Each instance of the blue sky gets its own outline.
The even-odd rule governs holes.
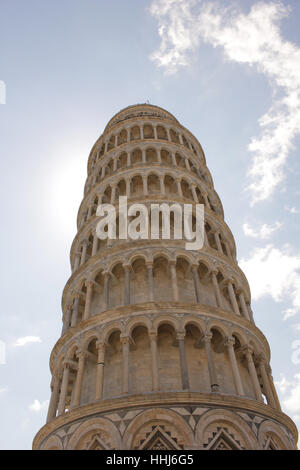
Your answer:
[[[0,322],[0,339],[6,343],[6,364],[0,364],[0,449],[30,449],[34,434],[45,421],[50,380],[49,354],[61,331],[61,292],[70,274],[69,251],[76,229],[76,214],[82,198],[89,151],[114,113],[131,104],[148,102],[168,109],[197,137],[203,147],[216,189],[223,203],[226,220],[236,239],[239,263],[248,277],[252,293],[252,306],[257,324],[268,338],[272,353],[271,365],[284,410],[300,425],[300,352],[300,252],[299,235],[300,63],[300,3],[296,1],[217,0],[212,2],[197,0],[51,0],[0,0],[0,79],[6,84],[6,104],[0,104],[1,196],[2,209],[1,252],[2,312]]]

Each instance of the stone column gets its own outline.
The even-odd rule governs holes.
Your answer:
[[[140,139],[143,140],[144,140],[144,131],[143,126],[144,125],[140,126]]]
[[[218,392],[220,388],[218,383],[217,374],[216,372],[211,349],[211,344],[212,334],[206,334],[202,336],[204,341],[206,354],[210,380],[211,391],[214,392]]]
[[[104,373],[105,354],[105,350],[106,346],[104,342],[96,341],[96,346],[98,353],[96,383],[96,400],[101,400],[103,395]]]
[[[255,366],[254,364],[252,354],[253,356],[253,352],[250,347],[246,347],[245,349],[244,347],[244,352],[246,359],[248,368],[252,383],[255,392],[256,398],[258,401],[263,402],[263,401],[260,384],[259,383]]]
[[[151,262],[147,262],[146,265],[147,269],[148,285],[148,298],[149,302],[153,302],[154,301],[154,297],[153,280],[153,263]]]
[[[232,283],[229,279],[227,282],[227,286],[230,299],[232,307],[235,313],[236,314],[240,316],[240,313],[239,308],[237,303],[235,294]]]
[[[275,408],[276,408],[276,404],[274,399],[269,380],[267,375],[266,368],[266,363],[265,359],[261,356],[259,357],[259,361],[258,363],[261,376],[263,382],[263,386],[266,396],[268,404]]]
[[[86,353],[85,351],[80,351],[76,354],[78,358],[78,367],[77,372],[74,389],[74,395],[73,406],[79,406],[80,404],[80,399],[81,395],[82,385],[84,370],[85,363]]]
[[[181,198],[183,196],[182,192],[181,183],[180,179],[177,178],[176,180],[177,188],[178,193]]]
[[[266,369],[267,375],[272,392],[276,407],[280,412],[281,410],[281,408],[277,393],[276,389],[274,385],[273,377],[272,376],[272,372],[271,368],[269,364],[266,364]]]
[[[49,422],[56,417],[56,413],[58,404],[59,396],[59,382],[58,378],[53,375],[51,383],[51,397],[46,422],[48,423]]]
[[[147,177],[146,176],[142,176],[143,184],[143,194],[144,196],[148,195],[147,181]]]
[[[142,148],[142,163],[145,164],[146,162],[146,149],[144,148]]]
[[[78,268],[80,264],[81,254],[82,253],[79,253],[77,252],[75,256],[74,266],[73,271],[74,273]]]
[[[223,251],[220,239],[220,233],[217,231],[215,231],[214,234],[216,245],[219,252],[223,254]]]
[[[103,293],[104,297],[104,307],[106,310],[109,306],[109,290],[110,274],[109,272],[105,272],[104,275],[104,289]]]
[[[233,259],[229,245],[227,241],[225,241],[225,245],[226,253],[228,257],[231,261],[235,261]]]
[[[231,337],[227,337],[225,341],[225,345],[227,348],[230,360],[233,375],[236,391],[240,396],[244,395],[244,392],[241,379],[239,370],[235,354],[234,347],[235,340]]]
[[[239,294],[239,298],[243,316],[249,321],[250,321],[250,319],[248,311],[245,300],[244,294],[240,289]]]
[[[116,185],[114,184],[112,185],[111,186],[111,197],[110,204],[112,204],[112,206],[115,202],[116,189]]]
[[[84,320],[88,319],[90,315],[90,311],[92,298],[93,292],[93,281],[89,280],[91,281],[86,281],[86,289],[87,287],[85,302],[85,308],[84,312],[83,319]]]
[[[174,165],[176,167],[177,166],[176,161],[176,157],[174,152],[171,153],[173,167]]]
[[[130,129],[128,128],[126,129],[127,135],[127,142],[130,142]]]
[[[124,305],[126,305],[130,304],[130,266],[129,264],[125,264],[124,266],[123,264],[124,274]]]
[[[131,152],[128,152],[127,155],[127,167],[130,167],[131,165]]]
[[[207,193],[203,191],[202,194],[205,202],[205,206],[210,209],[211,209],[210,203],[208,198],[208,194]]]
[[[128,177],[128,179],[126,179],[126,194],[127,198],[130,198],[131,194],[130,187],[131,181]]]
[[[113,171],[117,171],[117,157],[114,157],[113,160]]]
[[[154,139],[157,140],[158,139],[157,128],[156,126],[153,126],[154,134]]]
[[[216,298],[217,300],[218,307],[224,309],[224,307],[219,286],[217,279],[217,271],[212,271],[211,275]]]
[[[101,178],[102,180],[105,176],[105,172],[106,168],[105,164],[102,168],[101,173]]]
[[[82,243],[83,249],[82,247],[82,252],[80,265],[83,265],[85,263],[86,259],[86,255],[88,243],[87,239],[86,241],[85,239]]]
[[[161,195],[165,195],[164,177],[162,174],[159,178],[160,182],[160,189]]]
[[[150,343],[151,353],[151,358],[152,378],[152,390],[154,391],[158,391],[159,389],[159,381],[158,362],[157,341],[157,333],[155,332],[149,332]]]
[[[130,341],[128,336],[126,337],[122,336],[121,335],[120,340],[122,344],[123,364],[123,382],[122,393],[124,394],[128,394],[129,390],[129,341]]]
[[[62,333],[62,335],[67,331],[70,326],[71,317],[72,311],[72,305],[68,304],[66,310],[65,316],[63,324]]]
[[[190,187],[191,189],[194,201],[194,202],[199,203],[198,198],[196,192],[195,185],[191,185]]]
[[[178,290],[177,280],[176,267],[176,262],[174,261],[170,261],[169,266],[170,264],[170,269],[171,279],[173,294],[173,299],[176,303],[179,299]]]
[[[75,326],[77,323],[78,318],[79,302],[79,294],[75,294],[74,299],[73,306],[73,310],[71,323],[71,327]]]
[[[186,157],[185,160],[185,165],[187,170],[190,171],[191,171],[190,164],[189,165],[189,161]]]
[[[61,387],[58,408],[58,416],[62,415],[65,411],[66,400],[67,396],[70,369],[69,368],[69,364],[65,363],[63,371]]]
[[[185,390],[189,389],[189,384],[188,371],[186,357],[184,339],[185,336],[185,332],[178,332],[177,335],[177,340],[179,345],[180,361],[181,379],[182,385],[182,389]]]
[[[92,252],[92,256],[95,256],[98,250],[98,240],[99,240],[97,236],[96,232],[93,232],[93,239]]]
[[[158,163],[160,164],[162,163],[161,156],[161,148],[157,149],[156,148],[157,154]]]
[[[192,271],[194,283],[195,294],[197,303],[200,303],[201,297],[201,291],[199,279],[198,270],[198,265],[192,265]]]

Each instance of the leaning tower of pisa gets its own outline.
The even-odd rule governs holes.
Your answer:
[[[297,430],[292,420],[281,411],[270,368],[270,348],[264,335],[255,325],[250,304],[250,290],[246,277],[237,264],[234,238],[224,219],[222,204],[215,190],[202,148],[197,139],[166,110],[149,104],[128,106],[113,117],[91,150],[83,199],[78,212],[78,230],[71,248],[71,275],[64,289],[62,298],[63,324],[61,336],[53,348],[50,360],[52,377],[50,401],[47,422],[34,438],[33,449],[226,449],[295,449],[297,440]],[[96,233],[97,218],[96,211],[99,204],[112,203],[118,209],[119,196],[126,196],[129,203],[140,202],[148,207],[153,203],[205,204],[205,237],[203,249],[197,251],[185,250],[185,240],[174,239],[100,240]]]

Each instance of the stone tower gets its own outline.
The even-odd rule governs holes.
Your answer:
[[[266,338],[255,325],[250,304],[250,291],[246,277],[237,264],[234,238],[224,219],[222,204],[214,188],[202,148],[197,139],[166,110],[149,104],[126,107],[113,117],[91,150],[83,200],[78,212],[78,231],[71,248],[72,274],[65,287],[62,298],[63,320],[62,333],[51,354],[50,365],[52,374],[51,395],[47,423],[35,436],[33,449],[294,449],[297,441],[297,430],[292,420],[281,411],[270,369],[270,349]],[[112,203],[118,208],[119,195],[127,195],[129,203],[201,203],[205,205],[205,245],[200,251],[186,251],[185,240],[99,240],[95,231],[99,218],[95,215],[99,203]]]

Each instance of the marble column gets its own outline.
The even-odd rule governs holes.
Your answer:
[[[263,388],[267,399],[268,404],[273,407],[276,408],[276,404],[274,399],[269,380],[267,375],[266,368],[266,362],[264,358],[263,357],[259,357],[258,361],[259,369],[261,376],[263,384]]]
[[[243,316],[249,321],[250,321],[250,319],[248,311],[246,304],[244,295],[243,291],[240,290],[238,293]]]
[[[74,297],[73,308],[71,324],[71,327],[73,327],[77,324],[79,309],[79,294],[75,294]]]
[[[95,256],[97,254],[98,248],[98,240],[99,240],[97,236],[96,232],[93,232],[93,239],[92,252],[92,256]]]
[[[63,371],[61,387],[59,400],[58,409],[58,416],[62,415],[65,411],[66,401],[68,388],[69,378],[70,371],[69,364],[65,363]]]
[[[109,308],[109,288],[110,278],[110,274],[109,272],[105,272],[104,275],[104,288],[103,292],[104,300],[104,308],[107,309]]]
[[[130,270],[131,268],[129,264],[125,264],[124,266],[123,264],[124,274],[124,305],[126,305],[130,304]]]
[[[241,379],[239,370],[235,354],[234,347],[235,339],[231,337],[227,337],[225,341],[225,345],[227,348],[231,365],[236,391],[239,395],[243,396],[244,392]]]
[[[97,341],[96,346],[98,354],[97,364],[96,381],[96,400],[101,400],[103,396],[104,373],[105,354],[105,350],[106,346],[104,342]]]
[[[81,395],[82,385],[84,370],[85,363],[86,353],[85,351],[78,351],[77,355],[78,361],[78,366],[75,383],[74,390],[74,395],[73,406],[79,406],[80,404],[80,399]]]
[[[218,306],[220,308],[224,309],[223,301],[222,298],[219,286],[217,279],[217,271],[212,271],[211,275],[215,294]]]
[[[211,345],[212,334],[205,334],[204,336],[203,334],[203,339],[205,346],[206,355],[209,373],[211,391],[214,392],[218,392],[220,388],[218,382],[217,375],[216,371],[212,354]]]
[[[256,369],[253,360],[253,351],[248,347],[244,349],[244,353],[246,358],[248,369],[253,387],[255,392],[256,398],[258,401],[263,402],[262,394],[260,385],[258,379]]]
[[[154,391],[158,391],[159,389],[159,382],[158,361],[157,340],[157,333],[155,332],[149,332],[150,343],[151,355],[151,359],[152,379],[152,390]]]
[[[235,294],[232,283],[229,279],[227,282],[227,286],[230,299],[231,304],[233,309],[235,313],[236,314],[240,316],[240,313],[239,308],[237,303]]]
[[[54,375],[53,375],[51,383],[51,397],[46,421],[47,423],[56,417],[56,413],[58,404],[59,396],[59,382],[58,378]]]
[[[171,282],[172,283],[173,299],[176,302],[178,302],[179,298],[178,291],[177,279],[176,268],[176,263],[175,261],[171,261],[169,264],[170,268]]]
[[[198,265],[192,265],[192,271],[194,284],[195,294],[196,299],[197,303],[201,303],[201,291],[199,279],[198,270]]]
[[[188,371],[186,357],[184,340],[185,334],[185,332],[178,332],[177,335],[177,339],[179,347],[180,359],[181,380],[182,384],[182,389],[184,390],[188,390],[189,388],[189,384]]]
[[[129,392],[129,344],[130,340],[128,336],[122,337],[121,335],[120,340],[122,345],[123,365],[123,376],[122,393],[124,394],[128,394]]]
[[[149,302],[153,302],[154,301],[154,297],[153,280],[153,263],[151,262],[147,262],[146,265],[147,269],[148,287],[148,298]]]
[[[85,304],[85,308],[84,312],[83,319],[84,320],[88,319],[90,315],[91,304],[93,292],[93,280],[92,282],[91,280],[86,282],[86,286],[87,292],[86,290]]]
[[[62,331],[62,335],[67,331],[70,326],[71,317],[72,311],[72,305],[70,304],[68,304],[66,308],[65,318],[64,318]]]

